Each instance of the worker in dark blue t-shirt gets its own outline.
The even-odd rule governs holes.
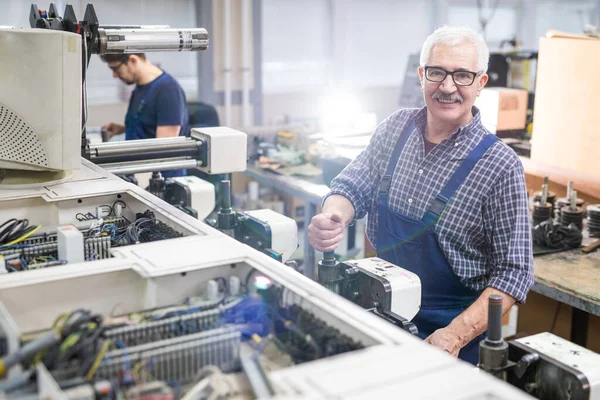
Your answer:
[[[108,133],[109,138],[115,135],[125,133],[126,140],[130,140],[184,136],[189,136],[191,128],[190,126],[185,94],[179,83],[170,75],[146,59],[145,54],[110,54],[101,57],[113,72],[113,77],[118,78],[128,85],[137,84],[130,99],[124,125],[113,123],[102,126]],[[164,177],[185,176],[186,170],[160,172]]]

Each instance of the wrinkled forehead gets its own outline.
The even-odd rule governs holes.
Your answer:
[[[478,53],[476,47],[472,44],[467,43],[458,45],[453,45],[441,44],[437,43],[432,47],[428,64],[430,66],[439,66],[450,71],[459,70],[478,71]]]

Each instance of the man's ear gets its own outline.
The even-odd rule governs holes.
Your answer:
[[[420,81],[421,88],[423,89],[424,85],[424,68],[421,66],[419,66],[418,69],[418,73]]]
[[[477,96],[479,96],[482,90],[485,86],[488,81],[489,77],[487,74],[483,74],[480,78],[477,92]]]

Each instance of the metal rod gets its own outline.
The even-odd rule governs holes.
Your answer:
[[[207,50],[209,41],[207,29],[201,28],[188,28],[186,29],[99,29],[99,54],[126,54],[152,52],[177,51],[192,51]]]
[[[573,190],[571,192],[570,199],[569,210],[573,212],[577,211],[577,191]]]
[[[142,161],[119,163],[112,163],[99,165],[104,169],[116,175],[123,175],[141,173],[159,171],[164,171],[184,169],[193,169],[202,166],[202,162],[194,160],[177,160],[167,159],[165,160],[156,160],[150,163]]]
[[[144,143],[136,146],[118,147],[111,147],[107,148],[97,147],[92,155],[92,159],[100,157],[115,156],[127,154],[132,154],[160,150],[158,151],[173,150],[197,150],[198,145],[198,141],[187,141],[183,142],[178,142],[160,145],[153,143]]]
[[[131,161],[149,160],[173,158],[199,158],[199,147],[202,146],[202,141],[192,139],[182,140],[171,140],[150,139],[146,140],[125,141],[118,145],[111,144],[108,146],[101,144],[90,146],[90,160],[97,164],[119,163]]]
[[[489,301],[488,314],[489,312],[488,321],[488,329],[487,340],[494,343],[501,342],[502,340],[502,297],[499,295],[490,295],[488,301]]]
[[[544,206],[546,205],[548,194],[548,186],[545,182],[542,186],[542,192],[540,202],[541,205]]]
[[[566,197],[570,199],[571,198],[571,194],[573,190],[573,181],[568,181],[567,188],[567,195]]]
[[[90,144],[90,149],[120,148],[135,148],[146,145],[151,146],[156,146],[169,145],[173,143],[185,142],[195,140],[188,137],[178,136],[179,137],[165,138],[148,139],[136,140],[120,141],[108,142],[102,143]]]
[[[230,210],[231,208],[231,184],[229,180],[224,180],[222,181],[221,182],[221,188],[222,192],[221,197],[221,208],[225,210]]]
[[[111,30],[116,29],[168,29],[171,27],[168,25],[102,25],[98,27],[100,28],[99,29]]]

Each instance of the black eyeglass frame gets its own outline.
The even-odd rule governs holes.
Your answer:
[[[129,57],[128,57],[122,61],[116,66],[113,66],[115,67],[109,65],[108,67],[114,72],[117,72],[121,66],[125,64],[129,61]]]
[[[441,67],[437,66],[424,66],[424,76],[428,81],[436,83],[440,83],[444,81],[448,75],[451,75],[454,83],[458,86],[471,86],[474,82],[476,77],[483,73],[481,72],[477,72],[465,70],[448,71]],[[463,84],[459,83],[455,80],[454,73],[467,73],[472,74],[472,81],[468,84]],[[433,80],[429,78],[427,73],[429,69],[434,69],[444,71],[445,75],[441,80],[437,81]]]

